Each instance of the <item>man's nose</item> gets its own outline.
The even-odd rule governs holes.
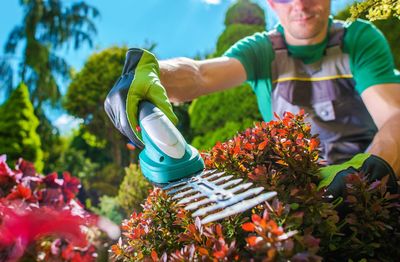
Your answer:
[[[291,3],[293,7],[299,10],[303,10],[310,7],[313,3],[312,4],[313,0],[293,0],[292,3]]]

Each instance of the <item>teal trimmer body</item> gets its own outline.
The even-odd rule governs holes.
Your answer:
[[[164,184],[184,178],[189,177],[203,170],[204,168],[204,163],[198,151],[186,142],[184,138],[178,130],[161,111],[151,103],[145,101],[140,103],[139,110],[139,121],[141,129],[142,139],[145,145],[145,147],[139,155],[141,169],[144,176],[153,183],[160,184]]]

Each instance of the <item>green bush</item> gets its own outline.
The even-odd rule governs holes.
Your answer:
[[[256,99],[251,89],[247,84],[239,87],[222,92],[216,93],[212,95],[198,98],[190,106],[189,112],[191,123],[191,128],[194,129],[196,134],[204,134],[216,129],[224,127],[226,122],[243,122],[243,120],[248,119],[261,120],[261,117],[258,110]]]
[[[119,204],[127,214],[131,214],[133,212],[137,212],[141,210],[141,204],[147,196],[149,191],[153,187],[146,179],[143,175],[141,171],[136,164],[131,164],[129,167],[125,168],[125,176],[121,185],[119,189],[117,198]]]
[[[255,120],[251,119],[245,119],[240,122],[229,121],[225,123],[224,127],[219,128],[215,131],[210,131],[206,133],[202,136],[197,136],[193,138],[191,145],[200,150],[208,150],[212,148],[218,141],[221,142],[227,140],[235,135],[239,132],[243,131],[247,128],[253,126]]]
[[[251,89],[247,84],[242,86],[232,89],[196,99],[190,106],[189,114],[194,137],[191,144],[197,148],[202,149],[208,149],[214,145],[217,141],[223,141],[237,133],[239,131],[251,126],[253,122],[261,120],[261,116],[258,110],[256,99]]]
[[[214,56],[220,56],[233,44],[239,40],[245,37],[253,34],[257,32],[261,32],[265,30],[265,26],[258,25],[238,24],[233,24],[228,26],[227,26],[223,33],[222,33],[218,39],[217,44],[217,50]]]
[[[105,195],[101,197],[100,196],[100,201],[98,207],[92,207],[91,210],[97,214],[108,218],[112,221],[117,224],[121,223],[123,218],[123,214],[120,204],[119,206],[118,198]]]
[[[43,169],[43,153],[41,149],[41,142],[36,130],[39,124],[38,118],[34,115],[34,109],[29,97],[29,92],[27,87],[25,84],[21,83],[12,93],[8,100],[0,107],[0,154],[7,154],[9,163],[14,162],[23,156],[25,159],[35,163],[36,170],[40,173]]]
[[[90,189],[96,191],[100,196],[105,195],[112,196],[116,196],[118,193],[118,189],[123,177],[123,172],[121,167],[115,164],[111,163],[102,168],[96,175],[91,182]]]

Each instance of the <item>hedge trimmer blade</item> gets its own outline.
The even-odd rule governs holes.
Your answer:
[[[182,179],[179,181],[170,183],[162,188],[175,200],[179,200],[178,204],[185,205],[185,209],[193,212],[192,217],[200,217],[203,224],[219,220],[235,214],[239,214],[276,196],[277,192],[264,192],[264,187],[252,187],[253,183],[241,183],[244,179],[232,179],[233,175],[225,175],[225,172],[219,172],[216,170],[205,170],[191,177]]]

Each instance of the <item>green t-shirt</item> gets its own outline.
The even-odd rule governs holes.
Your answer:
[[[359,19],[353,22],[345,24],[345,28],[346,32],[343,41],[343,52],[349,54],[350,66],[351,71],[356,84],[355,89],[360,94],[369,87],[377,84],[388,83],[400,83],[400,75],[394,68],[394,61],[388,44],[382,33],[371,23],[364,20]],[[223,54],[228,57],[236,58],[241,62],[245,69],[247,74],[247,81],[251,86],[256,94],[259,103],[259,107],[265,121],[269,121],[272,117],[271,110],[271,92],[272,88],[271,73],[271,64],[275,57],[274,50],[266,32],[261,32],[245,38],[239,41]],[[327,36],[322,42],[314,45],[298,46],[287,45],[289,53],[292,57],[302,60],[306,64],[313,63],[322,58],[328,41]],[[278,24],[277,30],[284,36],[283,28]]]

